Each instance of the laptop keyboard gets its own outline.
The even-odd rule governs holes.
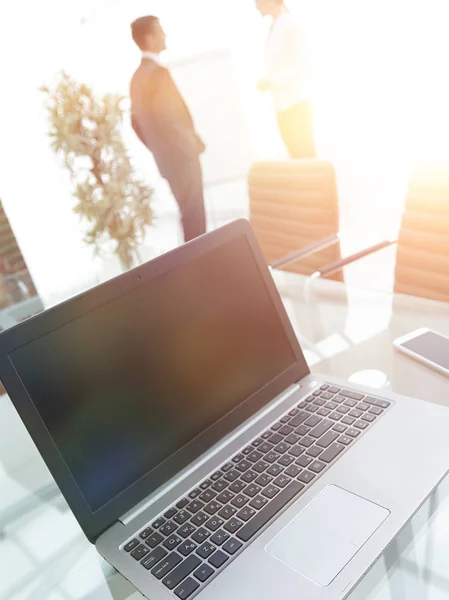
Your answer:
[[[157,518],[123,546],[122,550],[127,553],[179,599],[193,598],[216,574],[227,566],[282,509],[295,499],[369,429],[392,403],[385,400],[328,384],[324,384],[274,423],[251,443]]]

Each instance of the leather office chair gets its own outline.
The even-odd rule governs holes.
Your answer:
[[[340,245],[338,236],[339,224],[338,200],[335,173],[332,164],[327,161],[313,158],[284,161],[258,162],[252,166],[248,179],[250,221],[263,252],[270,266],[309,275],[315,272],[321,267],[341,258]],[[340,270],[330,277],[340,280],[344,279]]]

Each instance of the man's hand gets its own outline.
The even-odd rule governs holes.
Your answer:
[[[257,87],[260,92],[265,92],[270,90],[271,88],[272,90],[272,85],[269,79],[267,78],[263,78],[258,81]]]

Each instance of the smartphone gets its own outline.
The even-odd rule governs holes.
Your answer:
[[[402,352],[444,374],[449,376],[449,338],[427,328],[421,328],[401,337],[397,338],[393,343],[396,348]]]

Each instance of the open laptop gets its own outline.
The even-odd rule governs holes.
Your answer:
[[[389,393],[378,393],[337,380],[311,375],[263,256],[247,221],[239,220],[193,241],[0,334],[0,375],[11,399],[88,539],[95,544],[101,555],[151,600],[198,598],[204,600],[340,599],[347,595],[449,470],[449,415],[445,408]]]

